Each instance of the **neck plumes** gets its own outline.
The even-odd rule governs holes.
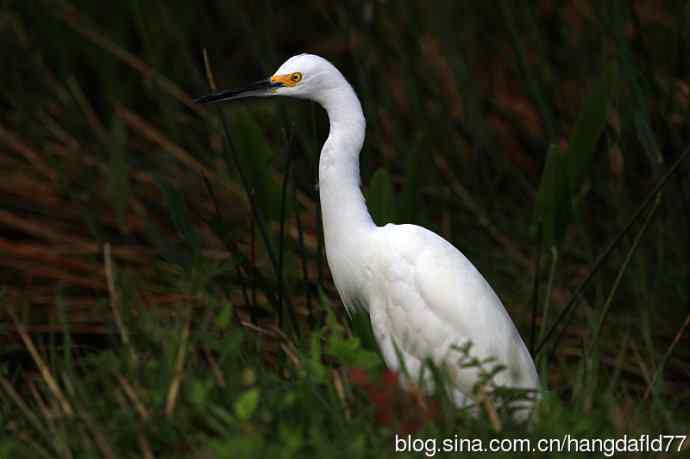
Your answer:
[[[375,226],[367,209],[364,197],[360,189],[359,154],[363,144],[365,132],[365,121],[359,101],[350,85],[344,80],[335,88],[324,92],[318,101],[328,112],[330,124],[330,132],[321,152],[319,164],[319,186],[326,253],[329,266],[337,289],[346,308],[351,311],[358,305],[366,308],[366,296],[361,289],[363,282],[361,269],[363,262],[359,258],[365,255],[368,238]]]
[[[371,229],[375,226],[367,209],[364,197],[360,189],[359,156],[364,141],[365,131],[365,121],[360,102],[349,84],[343,80],[343,84],[324,92],[323,97],[319,101],[328,113],[330,124],[330,132],[321,152],[319,164],[319,188],[327,252],[331,252],[329,246],[347,247],[356,240],[358,235]],[[328,253],[329,259],[332,254]]]

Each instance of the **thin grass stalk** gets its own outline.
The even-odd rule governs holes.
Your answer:
[[[91,415],[85,410],[83,406],[80,406],[79,411],[79,416],[86,425],[87,429],[90,431],[96,446],[100,451],[102,456],[107,459],[115,459],[118,457],[115,453],[107,439],[106,434],[99,428]]]
[[[308,317],[308,321],[311,327],[315,326],[311,297],[310,285],[308,273],[308,268],[305,244],[304,239],[304,230],[301,219],[299,208],[296,207],[295,215],[298,234],[298,242],[299,252],[302,264],[302,271],[304,287],[304,294],[306,298]],[[294,201],[298,207],[296,197],[296,185],[293,185],[293,193],[295,197]]]
[[[72,416],[74,411],[71,405],[64,395],[45,362],[38,352],[38,351],[27,331],[24,325],[18,319],[13,309],[9,308],[8,312],[13,320],[17,331],[38,368],[40,373],[50,392],[59,402],[61,408],[66,416]]]
[[[560,325],[569,315],[572,310],[578,305],[577,300],[591,281],[596,273],[602,268],[609,255],[622,239],[630,230],[634,224],[649,204],[666,185],[669,179],[678,169],[690,152],[690,148],[687,148],[677,159],[646,197],[638,207],[625,226],[614,238],[600,254],[597,259],[593,264],[586,278],[578,287],[566,306],[563,309],[556,320],[537,347],[535,351],[535,355],[539,354],[548,340],[551,338]],[[552,351],[549,360],[553,358],[563,333],[568,326],[568,321],[561,329],[558,335]]]
[[[150,443],[141,429],[137,434],[137,441],[141,450],[142,454],[145,459],[155,459]]]
[[[284,272],[284,252],[285,246],[284,242],[285,228],[286,209],[287,189],[289,181],[290,172],[290,168],[292,160],[292,148],[294,136],[294,128],[291,128],[289,132],[286,150],[286,161],[281,192],[280,230],[279,233],[279,261],[278,284],[278,305],[281,312],[284,308],[285,285]],[[287,307],[289,316],[292,323],[292,327],[297,336],[299,336],[299,328],[293,307]]]
[[[25,402],[14,389],[12,385],[4,376],[0,375],[0,389],[2,389],[8,398],[17,406],[24,417],[28,422],[39,434],[46,442],[46,444],[54,446],[52,442],[52,438],[51,434],[41,423],[38,416],[34,413],[31,410]]]
[[[643,399],[647,400],[656,381],[658,377],[663,370],[667,361],[688,325],[690,325],[690,313],[686,318],[685,322],[683,323],[663,357],[655,372],[651,381],[647,387],[644,394]]]
[[[252,191],[247,177],[240,164],[236,148],[232,139],[226,118],[221,108],[217,106],[217,113],[220,118],[226,142],[223,150],[226,162],[230,165],[234,166],[239,175],[242,187],[250,202],[250,208],[263,240],[274,271],[276,276],[280,276],[278,259],[271,243],[265,222],[257,205],[255,197]],[[210,66],[207,69],[207,76],[212,74]],[[278,307],[278,315],[283,312]],[[209,82],[214,80],[209,76]]]
[[[232,140],[225,116],[220,108],[218,108],[218,114],[221,119],[227,146],[225,150],[226,154],[230,152],[231,162],[237,170],[244,190],[249,198],[250,204],[254,218],[262,238],[266,247],[267,252],[273,268],[277,276],[279,273],[279,267],[278,258],[275,253],[274,249],[269,237],[267,227],[259,209],[256,203],[255,195],[251,190],[248,180],[239,162],[236,149]]]
[[[119,371],[115,370],[114,374],[119,383],[123,391],[127,396],[142,420],[147,421],[149,418],[149,413],[145,406],[141,401],[135,389]]]
[[[86,387],[73,384],[73,380],[65,373],[61,373],[60,377],[67,391],[71,395],[76,414],[83,422],[88,432],[90,432],[93,441],[92,443],[96,449],[100,450],[102,456],[107,459],[114,459],[118,457],[111,446],[104,432],[99,428],[94,419],[85,407],[85,405],[81,404],[79,398],[85,399],[83,392]],[[91,441],[88,437],[84,440]]]
[[[538,340],[541,341],[544,335],[545,331],[551,304],[551,296],[553,289],[553,285],[555,277],[557,263],[559,258],[557,247],[551,247],[551,263],[549,271],[549,277],[547,283],[547,289],[544,296],[544,303],[543,312],[542,323]]]
[[[256,226],[255,221],[250,221],[250,242],[249,269],[251,269],[252,276],[250,277],[251,301],[251,306],[255,311],[257,307],[257,299],[258,293],[257,289],[259,281],[258,280],[259,276],[258,271],[259,271],[256,262]],[[280,323],[282,320],[282,310],[278,307],[279,321]]]
[[[169,418],[173,414],[184,374],[184,370],[190,333],[191,317],[187,316],[182,330],[182,334],[176,358],[174,376],[168,391],[165,408],[165,413]]]
[[[30,447],[34,449],[38,452],[38,454],[47,459],[54,459],[54,456],[50,454],[47,450],[38,444],[36,443],[32,443],[31,442]]]
[[[58,297],[56,303],[57,303],[58,315],[62,331],[63,341],[63,362],[65,367],[71,372],[73,368],[72,353],[72,336],[70,330],[70,324],[67,318],[65,308],[65,303],[62,297]]]
[[[40,413],[42,417],[45,421],[46,425],[52,436],[57,436],[57,430],[52,418],[54,417],[50,412],[49,408],[46,405],[41,394],[35,384],[34,381],[30,380],[27,385],[32,396],[34,400],[35,405]]]
[[[535,262],[535,268],[534,279],[532,287],[532,291],[530,297],[530,302],[532,305],[530,335],[530,346],[529,344],[530,353],[534,354],[534,347],[536,343],[536,323],[537,319],[539,295],[540,273],[542,254],[542,228],[540,224],[538,231],[537,244],[537,256]]]
[[[501,1],[501,7],[505,21],[512,38],[512,45],[515,52],[520,71],[537,106],[541,116],[549,141],[554,138],[554,126],[553,115],[547,104],[542,91],[536,77],[531,70],[532,66],[528,64],[525,49],[520,39],[521,35],[517,30],[513,13],[512,2]]]
[[[162,89],[188,108],[199,115],[205,116],[204,112],[198,105],[194,103],[193,98],[172,81],[161,74],[138,57],[114,43],[111,39],[98,31],[93,27],[85,22],[84,17],[75,6],[66,1],[57,0],[61,7],[55,10],[54,5],[44,7],[54,14],[73,30],[139,73],[147,80],[154,79]]]
[[[613,299],[617,291],[623,276],[632,258],[638,247],[641,240],[658,208],[661,201],[661,196],[659,193],[652,208],[645,218],[641,228],[636,235],[632,245],[619,269],[603,308],[600,319],[593,334],[589,352],[590,356],[593,351],[598,341],[602,327],[608,316]]]
[[[241,288],[245,303],[249,311],[251,321],[255,324],[257,323],[256,309],[252,306],[247,289],[247,284],[249,281],[250,275],[244,267],[244,256],[242,263],[235,263],[235,269],[238,282]],[[223,221],[223,217],[217,197],[207,175],[203,175],[202,177],[207,190],[213,204],[214,215],[218,222],[220,228]],[[233,252],[241,255],[242,253],[236,246],[232,247],[232,244],[228,244],[226,239],[221,236],[221,240],[226,247],[231,245],[230,249],[234,249]],[[214,85],[211,89],[215,89]]]
[[[115,272],[112,261],[111,254],[111,246],[107,241],[104,245],[104,258],[105,272],[109,294],[111,307],[114,319],[122,340],[123,344],[128,351],[132,365],[136,362],[137,358],[129,338],[129,333],[123,321],[120,306],[121,307],[119,293],[116,287]]]
[[[630,338],[630,334],[626,333],[623,338],[622,342],[619,347],[619,351],[617,354],[613,373],[608,379],[607,392],[612,395],[620,376],[621,372],[624,367],[625,359],[625,355],[627,352]]]

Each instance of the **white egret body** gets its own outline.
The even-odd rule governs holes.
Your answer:
[[[329,135],[322,148],[319,164],[319,186],[327,259],[336,286],[345,306],[350,310],[359,306],[369,311],[373,330],[387,365],[397,371],[406,370],[409,380],[417,381],[427,359],[448,369],[455,386],[453,397],[459,406],[465,405],[473,396],[473,388],[481,375],[478,367],[464,367],[460,364],[468,360],[456,349],[471,343],[469,355],[480,359],[493,358],[495,363],[506,367],[493,378],[496,385],[538,391],[539,382],[533,361],[515,326],[498,297],[484,278],[464,255],[440,236],[420,226],[390,224],[380,227],[373,222],[360,189],[359,156],[365,137],[365,121],[360,102],[353,89],[340,72],[327,60],[315,55],[301,54],[288,59],[270,79],[260,81],[243,90],[222,92],[198,99],[202,103],[252,96],[286,95],[315,101],[326,110],[330,123]]]

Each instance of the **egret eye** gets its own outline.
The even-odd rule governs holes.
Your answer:
[[[293,83],[298,83],[302,78],[302,74],[299,72],[295,72],[291,74],[290,78]]]

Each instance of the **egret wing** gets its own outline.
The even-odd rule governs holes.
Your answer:
[[[470,356],[480,359],[492,358],[507,368],[496,377],[496,383],[514,386],[534,388],[538,382],[534,365],[521,337],[495,292],[467,258],[453,246],[435,233],[414,225],[387,225],[387,240],[398,249],[390,251],[397,260],[390,262],[386,288],[388,292],[387,308],[391,331],[401,347],[418,358],[432,357],[436,363],[452,364],[463,356],[456,350],[471,342]],[[470,368],[457,375],[463,380],[458,382],[465,389],[472,386],[478,377],[478,368]]]

